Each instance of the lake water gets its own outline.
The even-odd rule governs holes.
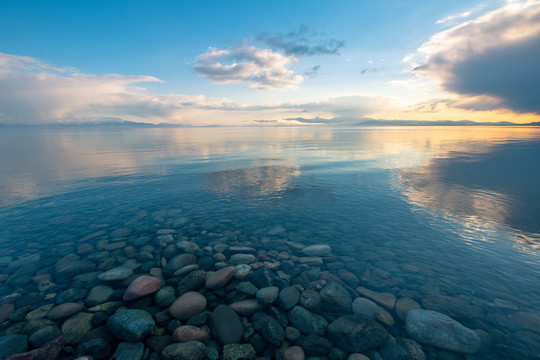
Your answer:
[[[0,327],[1,335],[21,333],[27,311],[60,301],[54,298],[68,287],[89,288],[97,283],[91,274],[66,281],[58,276],[57,260],[75,252],[99,266],[90,270],[97,274],[135,257],[145,242],[137,239],[149,237],[150,264],[136,269],[135,273],[148,273],[152,263],[158,268],[171,258],[153,240],[168,235],[210,247],[213,241],[226,239],[233,245],[251,246],[274,260],[283,261],[295,253],[287,244],[328,244],[337,258],[323,265],[303,264],[303,268],[344,277],[351,292],[359,285],[376,292],[411,298],[426,308],[445,313],[471,329],[481,329],[483,344],[476,357],[446,352],[434,346],[423,346],[428,358],[539,359],[540,353],[540,128],[512,127],[232,128],[55,128],[57,129],[0,128],[0,299],[0,304],[13,303]],[[395,337],[406,336],[402,320],[391,311],[396,324],[384,326]],[[34,265],[27,271],[11,265],[17,259],[30,257]],[[112,284],[124,289],[127,284]],[[90,244],[88,252],[81,245]],[[22,295],[11,302],[14,294]],[[107,257],[106,265],[99,256]]]

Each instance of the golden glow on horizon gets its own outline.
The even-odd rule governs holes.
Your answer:
[[[386,120],[406,120],[435,121],[448,120],[455,121],[468,120],[478,122],[510,122],[518,124],[524,124],[534,122],[540,122],[540,115],[530,113],[520,114],[509,111],[477,111],[453,108],[441,111],[425,112],[427,111],[402,111],[378,112],[370,115],[372,118]]]

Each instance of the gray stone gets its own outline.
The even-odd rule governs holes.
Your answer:
[[[123,266],[113,268],[102,273],[98,276],[99,280],[108,282],[124,280],[133,274],[133,270],[131,268]]]
[[[358,293],[370,299],[380,305],[384,307],[388,310],[392,311],[395,305],[396,298],[393,294],[385,292],[386,293],[379,293],[363,287],[359,287],[355,289],[359,292]]]
[[[258,312],[253,316],[251,320],[255,331],[259,333],[265,340],[275,347],[280,347],[285,337],[285,331],[278,321],[274,318],[262,312]]]
[[[319,292],[322,302],[322,311],[340,314],[346,314],[351,312],[351,307],[352,299],[348,291],[343,286],[338,283],[334,282],[330,282]]]
[[[301,336],[301,334],[299,330],[293,327],[288,326],[285,330],[285,336],[289,341],[294,342],[300,338]]]
[[[260,303],[265,304],[263,305],[268,305],[272,303],[278,298],[279,292],[279,288],[272,286],[273,287],[268,287],[260,289],[256,292],[256,296]]]
[[[144,344],[140,342],[121,342],[118,346],[113,356],[112,360],[141,360],[144,354]]]
[[[177,343],[169,345],[164,349],[161,355],[163,360],[201,360],[205,358],[205,352],[206,348],[204,344],[198,341],[191,341],[184,343]]]
[[[346,360],[347,358],[347,353],[342,350],[338,348],[334,347],[330,352],[328,355],[329,359],[332,360]]]
[[[234,265],[245,264],[251,264],[257,261],[257,258],[252,254],[234,254],[230,257],[229,262]]]
[[[396,344],[388,344],[379,350],[379,354],[380,354],[383,360],[412,360],[412,356],[408,349]]]
[[[199,250],[199,246],[196,243],[187,241],[180,241],[176,243],[177,248],[180,249],[186,253],[194,254],[195,253]]]
[[[28,337],[25,335],[15,334],[17,335],[9,335],[0,337],[0,359],[5,359],[11,355],[25,352],[29,348],[27,343]]]
[[[406,297],[402,297],[397,300],[395,306],[395,310],[396,314],[400,320],[405,321],[406,318],[409,311],[414,309],[418,309],[420,308],[420,304],[414,300],[410,298]]]
[[[244,331],[244,328],[236,312],[228,306],[220,303],[210,315],[210,327],[212,334],[220,344],[225,345],[239,342]]]
[[[294,286],[289,286],[282,289],[279,294],[278,301],[279,306],[284,310],[288,310],[295,306],[299,302],[300,298],[300,293],[298,289]]]
[[[396,339],[396,343],[407,349],[411,355],[412,359],[413,360],[426,360],[426,356],[423,351],[422,346],[415,341],[414,340],[402,337],[397,337]]]
[[[88,290],[84,289],[76,288],[69,288],[59,294],[56,300],[56,304],[61,304],[71,302],[75,302],[82,299],[86,297],[88,293]]]
[[[472,319],[482,318],[482,313],[480,309],[474,307],[464,300],[463,299],[449,296],[426,295],[422,299],[422,307],[425,309],[432,310],[446,314],[454,319],[458,319],[460,321],[468,321]]]
[[[167,307],[171,305],[176,299],[176,292],[174,288],[170,286],[165,286],[158,291],[154,297],[157,305],[161,307]]]
[[[187,275],[179,282],[178,287],[178,291],[180,295],[181,295],[187,292],[194,291],[198,290],[204,286],[206,281],[207,276],[206,275],[206,271],[199,269],[191,272]]]
[[[236,290],[245,294],[255,296],[258,290],[257,287],[250,282],[246,281],[242,281],[244,282],[240,282],[236,287]]]
[[[406,320],[406,331],[413,339],[419,342],[443,349],[463,353],[472,354],[476,352],[481,344],[480,339],[476,332],[468,328],[446,315],[432,310],[415,309],[408,312]]]
[[[48,342],[53,340],[62,334],[61,330],[55,326],[47,326],[35,332],[29,337],[28,341],[34,348],[38,348],[44,345]]]
[[[379,311],[379,307],[376,303],[368,299],[364,298],[356,298],[352,304],[352,311],[354,314],[363,315],[368,317],[373,318],[377,315]]]
[[[332,251],[332,248],[328,245],[314,245],[303,248],[302,251],[303,253],[310,256],[317,256],[317,257],[330,255]]]
[[[91,321],[93,316],[94,315],[82,312],[71,317],[65,321],[62,325],[61,329],[64,336],[64,345],[74,345],[78,343],[83,337],[87,333],[91,330]]]
[[[197,263],[197,258],[194,254],[181,254],[174,257],[167,263],[163,270],[163,274],[166,276],[170,276],[180,269],[188,265],[195,264]]]
[[[344,315],[332,322],[327,329],[329,338],[336,346],[345,351],[350,353],[363,352],[370,349],[382,346],[386,343],[388,335],[385,329],[379,324],[372,319],[368,317],[360,315]]]
[[[57,262],[55,267],[56,273],[55,275],[57,280],[60,279],[71,279],[78,274],[91,272],[96,269],[96,264],[90,261],[86,260],[81,260],[78,256],[74,254],[70,254],[61,259]]]
[[[234,277],[241,280],[245,279],[252,274],[251,266],[246,264],[240,264],[235,266],[236,270]]]
[[[254,254],[256,251],[256,249],[251,247],[243,246],[232,246],[227,249],[227,251],[231,254],[243,253],[246,254]]]
[[[108,319],[106,323],[107,329],[116,337],[122,340],[129,341],[138,341],[143,339],[153,330],[155,323],[150,314],[146,311],[135,309],[130,309],[117,312]]]
[[[311,311],[318,311],[321,305],[321,298],[318,292],[313,290],[306,290],[302,292],[300,299],[300,304],[305,308]]]
[[[274,282],[274,273],[269,269],[265,267],[263,267],[253,272],[249,278],[249,281],[253,284],[258,288],[262,288],[266,287],[273,286]]]
[[[86,303],[90,306],[93,306],[107,302],[110,298],[114,291],[111,287],[104,285],[97,285],[90,290],[86,299]]]
[[[222,360],[254,360],[256,356],[255,350],[251,344],[228,344],[223,347],[223,353]]]
[[[77,346],[75,353],[76,356],[91,356],[94,360],[107,359],[109,358],[111,351],[109,344],[105,340],[101,338],[97,338],[84,342]],[[114,359],[118,360],[116,353]],[[127,360],[127,358],[123,357],[124,360]]]
[[[303,349],[306,355],[313,356],[324,356],[328,354],[331,350],[333,346],[332,342],[325,338],[320,336],[314,335],[308,335],[302,339],[300,343],[301,348]]]
[[[308,335],[317,335],[322,336],[324,333],[329,323],[321,316],[310,312],[304,308],[300,306],[295,306],[289,313],[289,319],[292,325],[296,328],[301,332]]]

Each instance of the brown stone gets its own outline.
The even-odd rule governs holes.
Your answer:
[[[185,293],[175,300],[169,309],[170,314],[175,318],[181,320],[187,320],[192,317],[200,313],[206,309],[207,299],[202,295],[197,292],[190,291]]]
[[[237,269],[233,266],[228,266],[217,271],[209,277],[206,281],[205,285],[208,289],[213,290],[218,289],[226,285],[233,277]]]
[[[128,287],[123,296],[123,301],[131,301],[156,292],[161,288],[162,282],[159,278],[153,276],[143,275],[133,280]]]
[[[174,332],[172,337],[174,342],[178,342],[181,343],[190,341],[194,340],[195,341],[199,341],[204,343],[208,340],[208,336],[207,332],[200,328],[193,326],[185,325],[187,326],[181,326],[177,328]]]

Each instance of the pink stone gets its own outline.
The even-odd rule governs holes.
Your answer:
[[[63,343],[63,337],[61,334],[60,336],[44,345],[43,347],[29,351],[24,353],[16,354],[10,356],[5,360],[56,360],[59,356],[62,349]]]
[[[175,318],[181,320],[187,320],[192,317],[200,313],[206,309],[207,299],[202,295],[197,292],[190,291],[185,293],[175,300],[169,309],[169,313]]]
[[[208,340],[208,336],[207,332],[200,328],[193,326],[185,325],[187,326],[181,326],[176,329],[172,337],[173,341],[181,343],[191,341],[199,341],[204,343]]]
[[[83,309],[83,304],[70,302],[71,303],[64,303],[56,306],[51,309],[47,314],[47,318],[54,321],[59,320],[66,319],[71,316],[79,312]]]
[[[131,301],[156,292],[161,288],[162,282],[159,278],[152,276],[147,275],[143,275],[133,280],[128,287],[123,296],[123,301]]]
[[[298,346],[293,346],[284,351],[283,360],[304,360],[305,356],[304,352],[302,348]]]
[[[81,245],[77,248],[77,253],[78,255],[82,255],[91,253],[94,249],[94,246],[86,243]]]
[[[32,279],[33,281],[36,285],[46,282],[50,281],[50,275],[48,274],[41,274],[43,275],[38,275],[33,277]]]
[[[0,281],[2,281],[8,278],[9,276],[9,274],[0,274]]]
[[[208,289],[213,290],[218,289],[224,286],[231,280],[234,275],[236,271],[235,266],[228,266],[217,271],[209,277],[206,281],[205,285]]]

